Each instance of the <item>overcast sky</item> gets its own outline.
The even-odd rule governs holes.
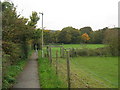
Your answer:
[[[44,14],[44,27],[47,27],[44,29],[59,30],[60,30],[65,27],[70,26],[74,27],[75,28],[79,29],[86,26],[91,26],[93,30],[96,30],[101,29],[105,27],[114,27],[114,24],[117,28],[118,24],[118,1],[120,1],[120,0],[11,0],[17,7],[17,11],[21,13],[21,15],[28,18],[31,14],[32,11],[43,12]],[[41,19],[38,23],[38,27],[41,27]],[[5,0],[1,0],[3,1]]]

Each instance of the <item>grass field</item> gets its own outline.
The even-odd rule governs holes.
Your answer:
[[[71,63],[72,63],[76,66],[78,66],[78,68],[82,68],[83,71],[84,69],[84,71],[89,73],[96,77],[100,78],[102,80],[107,83],[111,84],[112,87],[112,85],[114,86],[118,86],[118,57],[81,57],[77,58],[71,59]]]
[[[87,87],[87,85],[91,88],[114,88],[118,87],[118,58],[116,57],[78,57],[76,58],[72,58],[70,59],[71,75],[71,84],[73,88],[79,87],[80,88],[82,87],[83,88]],[[62,73],[66,73],[66,59],[63,59],[59,58],[59,73],[64,72]],[[63,79],[64,81],[65,78],[67,79],[66,75],[61,74],[61,76],[65,77]]]
[[[106,45],[100,44],[65,44],[61,45],[65,47],[63,48],[92,48],[92,49],[104,47]]]
[[[118,86],[118,57],[75,57],[70,59],[70,64],[71,80],[71,87],[74,88],[117,88]],[[66,58],[59,58],[58,71],[59,77],[62,81],[63,83],[67,83],[67,79],[66,64]],[[89,44],[82,46],[78,44],[66,44],[68,45],[63,45],[65,49],[66,48],[91,48],[93,49],[103,47],[106,45],[96,44]],[[55,54],[56,50],[60,51],[60,48],[58,48],[54,47],[53,49],[52,47],[53,66],[55,69]],[[60,88],[64,88],[68,86],[63,86]]]

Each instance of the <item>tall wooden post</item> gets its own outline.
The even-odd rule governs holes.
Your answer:
[[[58,74],[58,49],[56,52],[56,74]]]
[[[64,58],[64,48],[62,48],[62,58]]]
[[[62,47],[60,47],[60,57],[62,57]]]
[[[47,57],[49,57],[49,47],[48,46],[46,47],[47,53]]]
[[[50,62],[52,65],[52,51],[50,46]]]
[[[69,51],[66,51],[67,55],[67,74],[68,82],[68,86],[69,90],[71,85],[70,84],[70,64],[69,59],[70,61]]]

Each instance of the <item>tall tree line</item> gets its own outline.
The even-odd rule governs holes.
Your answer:
[[[44,30],[44,43],[46,44],[53,43],[57,43],[72,44],[77,44],[84,43],[84,41],[82,37],[83,34],[87,34],[89,37],[90,38],[87,42],[87,43],[92,44],[102,44],[104,40],[106,30],[109,30],[109,28],[106,28],[108,27],[99,30],[93,31],[91,27],[85,27],[78,29],[71,27],[66,27],[61,30],[54,31],[48,30]]]
[[[2,43],[3,57],[5,56],[9,56],[9,58],[11,62],[11,64],[13,64],[19,60],[23,59],[21,58],[26,58],[28,57],[28,53],[30,49],[30,46],[34,41],[39,39],[40,41],[40,35],[36,34],[36,32],[41,33],[41,30],[40,29],[36,29],[36,25],[38,20],[39,20],[39,18],[37,14],[37,12],[33,11],[30,17],[30,19],[24,17],[19,14],[17,14],[16,8],[13,3],[7,2],[9,1],[3,1],[5,2],[1,2],[2,8]]]

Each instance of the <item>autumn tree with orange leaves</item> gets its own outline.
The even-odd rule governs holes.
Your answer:
[[[86,44],[89,39],[90,41],[90,38],[88,34],[87,33],[83,33],[85,34],[82,34],[82,39]]]

